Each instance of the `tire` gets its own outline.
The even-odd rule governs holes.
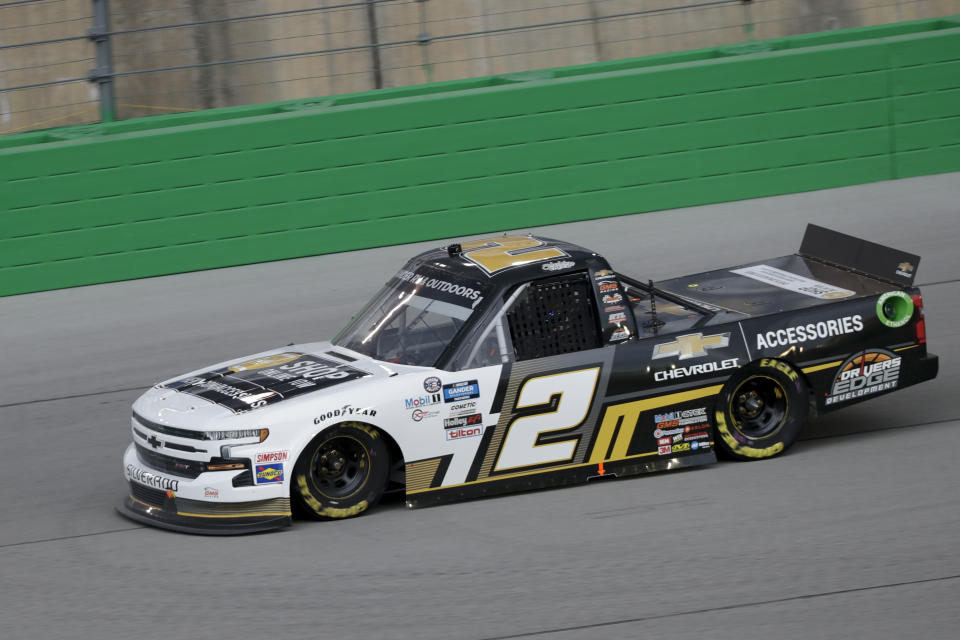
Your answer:
[[[295,464],[291,494],[309,517],[323,520],[348,518],[359,515],[377,503],[382,495],[389,479],[390,457],[387,445],[376,429],[359,423],[345,423],[326,429],[315,437],[305,448]]]
[[[718,448],[735,459],[744,460],[771,458],[787,450],[799,436],[809,409],[807,387],[797,371],[785,362],[773,359],[764,359],[747,365],[727,381],[717,398],[715,417]]]

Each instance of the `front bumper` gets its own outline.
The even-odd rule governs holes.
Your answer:
[[[180,532],[204,535],[238,535],[279,529],[292,526],[289,499],[274,499],[245,503],[214,504],[169,497],[162,492],[157,501],[160,505],[147,503],[137,496],[142,490],[159,491],[150,487],[139,485],[131,481],[131,492],[115,507],[120,514],[132,520],[153,526]]]
[[[128,493],[115,509],[122,515],[137,522],[180,532],[207,535],[236,535],[280,529],[291,526],[292,520],[289,495],[278,495],[280,487],[272,487],[267,491],[275,496],[243,501],[225,501],[196,499],[206,491],[216,491],[217,495],[226,495],[230,472],[209,473],[192,480],[172,476],[159,471],[149,470],[137,456],[132,444],[124,455],[125,467],[139,466],[141,472],[134,477],[127,473]],[[219,481],[210,476],[220,476]],[[180,494],[197,496],[189,498]],[[139,483],[137,477],[145,481]],[[259,495],[266,493],[261,489]]]

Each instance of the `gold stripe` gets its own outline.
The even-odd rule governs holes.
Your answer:
[[[238,512],[222,514],[202,514],[189,512],[177,511],[177,516],[183,516],[209,518],[230,518],[247,517],[270,516],[287,516],[292,514],[289,509],[285,511],[243,512]],[[147,503],[135,497],[131,494],[128,494],[133,501],[151,509],[163,510],[162,507],[158,507]],[[218,506],[228,506],[225,504],[212,503]]]
[[[410,463],[406,465],[406,481],[408,494],[411,486],[418,490],[429,488],[435,476],[441,461],[440,457]]]
[[[718,393],[723,385],[715,385],[698,389],[670,394],[621,404],[608,407],[604,415],[597,441],[593,449],[590,460],[591,463],[598,463],[605,460],[618,419],[623,418],[622,427],[615,444],[610,460],[626,459],[629,445],[638,423],[640,413],[652,409],[697,399]]]
[[[805,373],[810,373],[838,366],[843,362],[839,360],[832,362],[804,368],[801,370]],[[893,349],[894,351],[898,352],[916,348],[921,345],[912,345]]]
[[[249,513],[227,514],[201,514],[177,511],[177,516],[183,516],[205,518],[239,518],[248,517],[271,516],[287,516],[292,514],[289,511],[285,512],[257,512]]]
[[[483,478],[489,476],[494,464],[494,460],[498,457],[509,422],[513,416],[513,412],[504,408],[514,406],[520,384],[525,378],[528,373],[536,373],[536,361],[532,363],[518,363],[512,371],[506,387],[498,422],[494,427],[494,432],[491,438],[478,475]]]
[[[151,505],[140,500],[136,498],[131,494],[128,494],[131,499],[135,502],[139,503],[149,508],[156,509],[161,509],[161,507],[158,507],[154,505]]]
[[[919,347],[921,345],[910,345],[912,346],[903,347],[895,349],[893,350],[898,352],[907,350]]]
[[[823,364],[804,368],[801,370],[805,373],[810,373],[838,366],[843,362],[838,360],[833,362]]]

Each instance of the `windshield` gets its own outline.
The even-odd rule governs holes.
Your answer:
[[[416,267],[409,265],[389,281],[364,309],[334,340],[334,344],[383,361],[420,366],[433,366],[450,343],[470,318],[484,297],[485,289],[483,283],[453,277],[447,273],[440,273],[422,266]]]

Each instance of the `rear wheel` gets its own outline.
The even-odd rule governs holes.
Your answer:
[[[355,423],[346,423],[328,428],[313,439],[300,456],[294,468],[292,494],[307,514],[318,519],[339,519],[359,515],[378,502],[386,486],[390,467],[389,452],[386,444],[378,431],[366,425]]]
[[[719,448],[734,458],[743,460],[773,457],[788,449],[798,438],[808,411],[807,391],[805,384],[795,369],[785,362],[772,359],[763,359],[744,368],[730,379],[718,395],[715,416]]]

